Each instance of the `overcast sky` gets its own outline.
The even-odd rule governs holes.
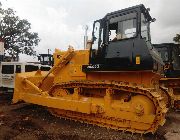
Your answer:
[[[180,0],[0,0],[4,7],[8,7],[12,8],[17,11],[17,15],[21,18],[27,19],[32,25],[32,31],[38,32],[41,41],[36,49],[38,53],[47,53],[47,49],[51,49],[53,54],[54,49],[57,48],[64,50],[66,50],[68,45],[72,45],[76,49],[83,49],[83,40],[84,30],[85,24],[89,26],[88,34],[90,39],[91,37],[92,25],[93,21],[104,17],[107,13],[125,8],[139,4],[143,4],[151,9],[150,13],[152,17],[156,18],[156,22],[151,24],[151,31],[152,43],[158,43],[173,42],[172,38],[177,34],[175,33],[180,33]]]

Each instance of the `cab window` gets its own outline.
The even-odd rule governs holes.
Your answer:
[[[21,73],[21,65],[16,65],[16,73]]]
[[[40,70],[41,68],[41,71],[48,71],[52,68],[49,67],[41,66]]]
[[[148,31],[148,25],[149,27],[148,23],[149,24],[146,19],[143,13],[141,13],[141,37],[147,39],[145,40],[149,40]]]
[[[137,26],[136,13],[129,13],[131,14],[124,15],[117,17],[116,17],[110,19],[109,30],[109,41],[115,41],[125,39],[131,38],[136,36],[137,34],[137,28],[136,30]]]
[[[123,24],[122,25],[122,39],[127,38],[131,38],[136,36],[136,19],[129,19],[131,20],[127,20],[119,23]]]
[[[25,72],[37,71],[39,68],[38,66],[30,65],[25,65]]]
[[[14,74],[14,65],[3,65],[2,68],[2,74]]]

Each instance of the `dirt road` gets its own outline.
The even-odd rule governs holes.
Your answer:
[[[58,118],[52,115],[48,112],[46,108],[40,106],[29,104],[24,103],[12,105],[11,102],[11,97],[8,95],[0,95],[0,140],[10,140],[8,139],[17,140],[62,140],[110,140],[137,140],[141,139],[148,140],[162,140],[166,139],[171,140],[176,140],[180,139],[180,113],[176,113],[172,112],[168,114],[166,123],[162,128],[161,126],[155,135],[150,134],[142,136],[142,137],[138,134],[124,133],[122,132],[91,125],[83,124],[82,123]]]

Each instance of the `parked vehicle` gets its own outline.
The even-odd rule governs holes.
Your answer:
[[[0,65],[0,88],[6,91],[12,91],[14,87],[14,82],[16,73],[29,72],[36,71],[40,69],[40,70],[45,71],[49,71],[51,68],[51,66],[38,64],[25,62],[1,62]]]

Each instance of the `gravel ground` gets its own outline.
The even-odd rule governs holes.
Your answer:
[[[91,125],[83,124],[79,122],[72,121],[58,118],[52,115],[48,112],[46,108],[40,106],[29,104],[24,103],[12,105],[11,102],[11,96],[6,94],[7,95],[0,95],[0,140],[10,140],[8,139],[17,140],[58,140],[56,139],[63,140],[143,140],[141,139],[148,140],[176,140],[180,139],[180,113],[171,111],[167,116],[167,120],[164,126],[159,128],[159,129],[155,135],[150,134],[144,135],[142,136],[138,134],[124,133],[122,132]]]

